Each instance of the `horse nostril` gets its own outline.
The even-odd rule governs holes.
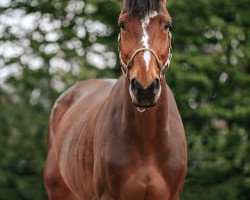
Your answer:
[[[143,88],[139,82],[139,81],[134,78],[132,78],[131,81],[130,85],[131,83],[131,90],[136,94],[143,92],[145,90]]]
[[[160,79],[159,78],[155,78],[153,84],[154,88],[153,86],[153,90],[154,94],[157,94],[159,90],[160,86]]]
[[[160,79],[159,78],[155,78],[155,87],[158,88],[159,88],[160,84]]]
[[[137,83],[135,82],[137,82],[135,78],[132,78],[131,81],[131,88],[134,92],[135,91],[137,90],[136,85]]]

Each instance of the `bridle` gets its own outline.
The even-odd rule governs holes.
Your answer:
[[[167,59],[164,64],[162,64],[159,58],[153,49],[149,48],[144,48],[146,47],[140,48],[138,49],[134,51],[134,52],[127,63],[124,62],[122,58],[121,53],[120,46],[121,34],[118,35],[118,41],[119,45],[118,46],[119,58],[121,66],[122,71],[128,78],[128,71],[133,61],[133,60],[138,53],[142,51],[148,51],[152,53],[156,59],[158,66],[158,67],[160,71],[160,78],[161,80],[163,76],[166,72],[170,65],[171,60],[172,56],[171,51],[171,41],[172,35],[169,29],[168,31],[168,35],[170,40],[168,41],[170,42],[168,55]]]

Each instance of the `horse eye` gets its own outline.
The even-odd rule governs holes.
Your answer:
[[[122,22],[120,22],[119,25],[119,27],[123,30],[126,28],[124,23]]]
[[[164,30],[170,30],[172,28],[172,24],[170,23],[166,23],[164,27]]]

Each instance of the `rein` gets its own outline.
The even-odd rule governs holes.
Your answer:
[[[160,78],[161,80],[163,76],[167,70],[169,68],[172,56],[171,51],[171,41],[172,35],[170,31],[168,31],[168,35],[170,40],[170,44],[169,51],[167,59],[164,64],[162,64],[159,58],[153,49],[149,48],[144,48],[146,47],[140,48],[138,49],[134,51],[134,52],[127,63],[124,62],[121,55],[120,45],[119,46],[118,48],[120,64],[121,64],[121,68],[123,72],[127,77],[128,75],[128,71],[135,57],[139,52],[144,51],[148,51],[152,53],[156,59],[158,66],[158,67],[160,71]],[[119,34],[118,37],[118,43],[120,44],[120,42],[121,38],[121,34]]]

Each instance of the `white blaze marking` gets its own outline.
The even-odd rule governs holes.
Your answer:
[[[146,30],[147,26],[149,25],[150,19],[156,17],[158,13],[155,11],[154,11],[150,13],[143,18],[145,19],[141,19],[143,34],[141,35],[143,35],[141,40],[143,44],[143,45],[145,48],[149,48],[149,36]],[[151,55],[149,51],[144,51],[144,55],[143,57],[145,61],[146,67],[147,72],[149,69],[149,62],[150,64]]]

